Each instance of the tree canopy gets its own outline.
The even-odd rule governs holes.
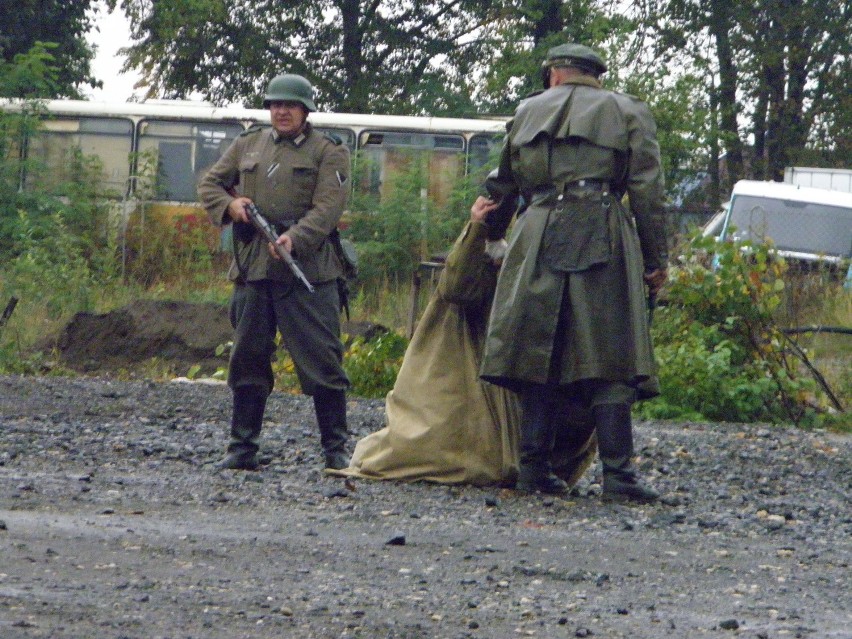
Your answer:
[[[852,5],[842,0],[752,0],[748,3],[734,0],[666,0],[647,16],[656,28],[654,52],[668,64],[679,60],[704,75],[709,103],[710,124],[726,156],[724,165],[729,183],[744,177],[781,179],[785,166],[802,162],[846,166],[852,161],[849,79],[852,75]],[[717,163],[720,156],[711,154],[710,163]]]
[[[96,87],[102,83],[91,76],[91,68],[94,52],[86,40],[86,36],[93,27],[93,19],[98,9],[96,0],[0,0],[0,14],[4,17],[0,24],[0,53],[4,62],[11,65],[18,56],[29,53],[34,47],[50,56],[42,60],[54,69],[50,82],[29,87],[19,82],[8,97],[60,97],[81,98],[80,88],[85,85]]]
[[[475,36],[489,17],[492,3],[487,0],[406,0],[391,3],[374,0],[320,0],[301,2],[287,0],[122,0],[121,5],[129,16],[135,43],[127,48],[129,66],[143,70],[151,94],[179,98],[196,92],[215,102],[238,102],[257,106],[268,81],[283,70],[306,76],[314,84],[320,108],[345,112],[442,113],[472,111],[473,105],[467,94],[468,71],[483,53],[482,40]]]

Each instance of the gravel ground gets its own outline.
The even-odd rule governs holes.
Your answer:
[[[827,638],[852,636],[850,584],[850,439],[844,436],[757,425],[640,422],[636,428],[644,474],[665,495],[661,504],[641,506],[603,504],[595,474],[591,471],[569,499],[519,495],[504,489],[344,480],[323,475],[310,400],[275,392],[270,401],[262,448],[266,463],[258,473],[216,471],[212,467],[225,446],[231,394],[225,386],[195,383],[120,382],[93,378],[0,377],[0,638],[184,639],[253,638],[453,638],[672,637]],[[353,440],[382,427],[383,401],[352,399],[348,405]]]

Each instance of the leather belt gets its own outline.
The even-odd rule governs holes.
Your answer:
[[[611,189],[608,181],[595,180],[589,179],[584,179],[576,181],[565,183],[564,190],[580,189],[607,192]]]
[[[610,185],[608,181],[595,180],[589,179],[581,180],[570,182],[564,184],[562,191],[559,191],[556,186],[548,186],[540,187],[532,191],[530,198],[530,204],[540,204],[556,198],[561,199],[561,193],[566,191],[585,190],[606,193],[610,192]]]

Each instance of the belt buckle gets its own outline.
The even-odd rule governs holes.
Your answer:
[[[575,184],[580,188],[597,191],[604,195],[609,194],[609,185],[601,180],[580,179]]]

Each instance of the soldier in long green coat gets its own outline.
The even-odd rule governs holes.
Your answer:
[[[258,442],[267,398],[273,387],[272,358],[277,330],[293,360],[303,392],[313,397],[327,469],[348,467],[347,455],[346,390],[350,383],[342,367],[343,346],[340,340],[340,303],[337,280],[342,276],[342,264],[330,240],[348,200],[350,164],[348,148],[313,129],[307,115],[316,110],[311,84],[302,76],[286,73],[271,79],[263,104],[270,112],[272,128],[252,128],[238,138],[199,182],[198,194],[214,225],[233,224],[234,258],[228,277],[235,283],[229,312],[235,335],[230,360],[228,381],[234,396],[229,452],[218,466],[225,469],[253,469],[257,467]],[[247,217],[246,206],[252,203],[278,231],[277,243],[297,261],[314,291],[304,286]]]
[[[645,104],[631,96],[603,89],[598,78],[607,68],[600,56],[585,45],[567,44],[550,49],[543,70],[546,90],[523,101],[510,124],[497,176],[493,178],[488,192],[520,193],[528,206],[513,226],[490,317],[481,370],[483,379],[520,392],[523,411],[518,489],[558,494],[567,488],[550,468],[549,457],[560,419],[570,402],[580,402],[593,412],[603,470],[603,497],[652,501],[658,493],[639,482],[633,462],[631,405],[655,377],[655,365],[649,330],[645,285],[654,295],[666,279],[666,245],[663,222],[663,182],[655,123]],[[511,220],[488,218],[496,233],[504,232]],[[629,209],[621,203],[626,193]]]

